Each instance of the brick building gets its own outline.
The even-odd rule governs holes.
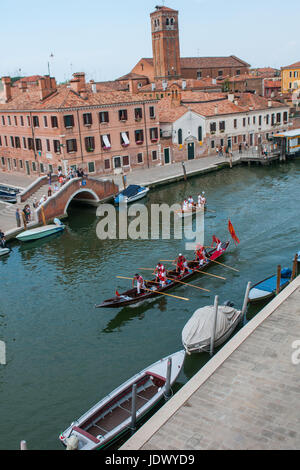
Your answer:
[[[213,78],[238,75],[248,72],[250,65],[246,62],[233,55],[226,57],[180,57],[178,11],[164,6],[156,6],[156,10],[150,14],[151,24],[152,44],[153,58],[141,58],[130,73],[147,76],[150,83],[163,79],[178,79],[178,78],[199,80],[208,77]]]
[[[70,167],[80,167],[91,174],[105,174],[122,170],[127,171],[135,167],[143,168],[158,164],[160,160],[159,133],[159,124],[157,116],[157,99],[145,99],[140,95],[119,91],[97,92],[96,83],[86,83],[84,73],[76,73],[69,84],[57,85],[55,79],[48,76],[39,78],[35,85],[27,86],[26,80],[22,80],[12,85],[9,77],[2,77],[4,90],[0,104],[0,170],[18,171],[30,174],[41,174],[57,170],[60,166],[65,172]]]

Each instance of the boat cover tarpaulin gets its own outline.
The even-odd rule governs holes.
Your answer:
[[[188,322],[187,322],[182,331],[182,341],[184,346],[188,349],[198,348],[202,343],[210,340],[212,333],[215,311],[215,306],[206,306],[196,310]],[[227,331],[231,324],[230,320],[237,311],[233,308],[229,306],[222,306],[221,304],[218,308],[215,336],[215,341]]]
[[[130,185],[119,194],[122,194],[124,196],[131,197],[137,194],[138,192],[141,188],[141,186],[137,185]]]

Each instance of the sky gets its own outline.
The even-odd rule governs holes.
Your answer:
[[[1,23],[0,36],[0,76],[48,75],[48,62],[51,75],[56,77],[58,82],[69,80],[74,72],[85,72],[88,80],[93,79],[97,81],[113,80],[129,72],[142,57],[152,57],[150,13],[155,10],[155,5],[164,5],[179,11],[180,49],[181,57],[227,56],[235,55],[255,67],[271,66],[276,68],[300,61],[300,38],[298,25],[300,14],[300,0],[289,0],[288,9],[282,0],[251,0],[247,2],[238,0],[139,0],[49,0],[45,2],[34,0],[15,0],[11,2],[0,0]]]

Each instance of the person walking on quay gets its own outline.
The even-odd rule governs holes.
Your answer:
[[[3,231],[2,230],[2,229],[0,229],[0,239],[1,241],[3,237],[4,239],[5,235]]]
[[[239,154],[243,153],[242,152],[242,145],[240,142],[239,147]]]
[[[18,207],[16,210],[15,216],[16,216],[17,227],[21,227],[21,217],[20,212]]]
[[[48,197],[51,197],[52,193],[52,189],[51,186],[49,186],[48,191]]]
[[[220,147],[216,146],[216,155],[218,158],[219,154],[219,148]]]

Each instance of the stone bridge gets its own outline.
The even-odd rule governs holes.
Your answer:
[[[88,204],[97,206],[101,202],[111,199],[119,191],[119,187],[113,182],[109,180],[99,180],[93,177],[86,177],[82,178],[73,178],[68,181],[48,198],[35,212],[36,222],[41,223],[43,222],[43,212],[47,221],[53,220],[55,217],[62,218],[67,217],[67,210],[72,200],[76,200]],[[45,181],[38,181],[36,187],[31,188],[30,192],[31,198],[37,193],[36,189],[40,195],[42,193],[47,195],[49,185],[44,183],[48,182],[44,180]],[[21,194],[21,200],[24,204],[28,200],[25,194]]]

